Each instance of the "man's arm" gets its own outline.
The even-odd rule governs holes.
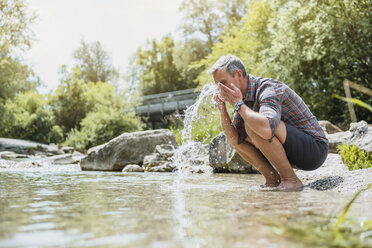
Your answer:
[[[216,100],[218,104],[218,108],[220,113],[221,125],[222,128],[228,141],[233,147],[237,145],[238,145],[238,135],[237,131],[233,125],[230,117],[227,111],[225,103],[220,100],[217,95]]]
[[[240,115],[244,120],[245,125],[248,125],[250,129],[264,139],[268,140],[272,138],[272,131],[270,127],[269,120],[267,117],[260,113],[252,110],[247,106],[246,105],[242,105],[238,112],[239,112]]]
[[[244,103],[238,111],[240,115],[244,120],[245,125],[248,125],[250,129],[264,139],[268,140],[272,138],[272,131],[269,120],[266,116],[261,113],[255,112],[248,107]],[[233,84],[231,84],[232,89],[220,83],[218,85],[221,90],[222,97],[233,106],[243,98],[241,93],[239,89]]]

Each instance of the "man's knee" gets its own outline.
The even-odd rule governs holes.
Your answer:
[[[245,129],[247,134],[248,134],[248,137],[250,137],[251,143],[257,147],[259,147],[259,144],[263,145],[261,144],[263,143],[258,141],[265,141],[269,142],[269,140],[266,140],[264,139],[253,131],[248,125],[245,125]],[[282,121],[280,121],[280,123],[275,134],[274,139],[275,137],[282,143],[283,145],[286,139],[286,130],[285,123]]]

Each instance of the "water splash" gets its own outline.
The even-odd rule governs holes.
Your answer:
[[[192,134],[195,127],[192,125],[197,122],[201,118],[206,116],[200,116],[199,111],[202,107],[209,104],[216,105],[216,100],[215,102],[214,97],[218,92],[218,88],[216,84],[211,83],[205,85],[202,90],[196,102],[185,110],[184,124],[184,128],[181,132],[182,144],[175,152],[171,159],[177,170],[178,174],[182,175],[190,173],[211,173],[213,169],[209,166],[208,151],[208,145],[203,144],[205,140],[201,141],[196,141],[192,140]]]
[[[209,101],[215,106],[216,103],[213,96],[217,94],[217,86],[214,84],[206,84],[203,88],[196,102],[185,110],[184,124],[184,128],[181,132],[182,144],[175,152],[171,159],[177,170],[172,187],[174,203],[172,214],[176,224],[174,228],[175,235],[178,240],[180,240],[184,247],[201,247],[205,245],[205,241],[201,238],[188,235],[187,229],[188,230],[192,229],[192,220],[186,209],[186,200],[185,193],[190,190],[186,181],[185,183],[186,176],[190,173],[200,173],[211,174],[213,169],[209,166],[208,145],[203,145],[203,142],[194,141],[192,140],[193,124],[200,119],[199,110],[202,105]]]

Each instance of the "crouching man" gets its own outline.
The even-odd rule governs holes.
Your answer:
[[[216,84],[218,84],[219,92],[216,97],[221,119],[221,124],[228,141],[244,159],[255,167],[266,179],[266,186],[279,188],[285,190],[299,190],[303,188],[303,184],[296,175],[293,168],[310,171],[319,168],[326,159],[328,152],[328,141],[316,118],[301,98],[291,89],[283,83],[273,79],[255,77],[246,73],[244,65],[240,59],[233,55],[221,56],[208,72],[212,75]],[[226,109],[226,101],[234,107],[234,116],[232,122]]]

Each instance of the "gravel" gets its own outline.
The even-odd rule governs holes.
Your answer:
[[[330,153],[327,158],[325,162],[321,167],[314,171],[305,171],[297,170],[296,173],[302,181],[306,187],[309,187],[318,190],[323,190],[334,191],[342,193],[354,193],[362,189],[367,187],[367,185],[372,183],[372,168],[349,171],[347,167],[342,162],[341,158],[338,154],[334,154]],[[365,193],[372,196],[372,188]]]

